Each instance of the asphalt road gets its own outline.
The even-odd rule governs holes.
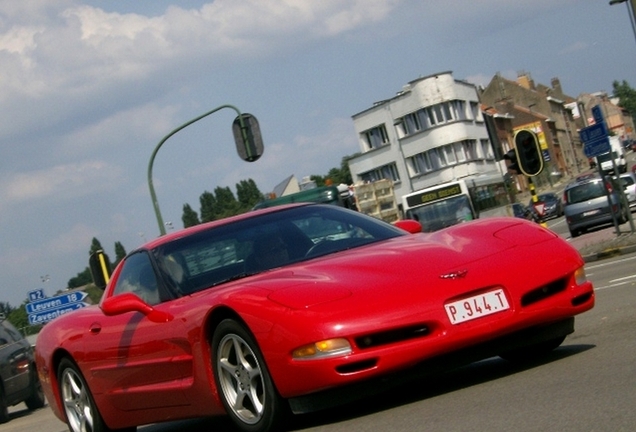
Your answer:
[[[636,424],[636,344],[636,277],[633,270],[636,265],[636,253],[587,264],[586,271],[596,288],[597,302],[595,308],[577,318],[576,330],[561,347],[542,361],[524,365],[512,364],[497,358],[489,359],[426,381],[416,381],[387,393],[350,405],[310,415],[296,417],[292,431],[343,432],[380,431],[503,431],[633,431]],[[66,431],[65,426],[46,408],[29,413],[22,404],[11,409],[11,422],[0,426],[2,432]],[[227,418],[222,417],[139,427],[140,432],[214,431],[228,432],[233,430]]]

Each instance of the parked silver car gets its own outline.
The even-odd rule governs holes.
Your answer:
[[[614,215],[619,224],[625,223],[628,218],[628,207],[620,205],[619,185],[616,180],[608,176],[602,178],[598,175],[586,175],[578,178],[564,189],[563,198],[565,217],[572,238],[576,237],[589,228],[614,223]]]
[[[627,172],[620,175],[620,181],[623,186],[624,193],[629,203],[630,207],[633,212],[636,207],[636,175],[632,172]]]

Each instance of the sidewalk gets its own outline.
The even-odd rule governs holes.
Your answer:
[[[619,227],[621,234],[617,235],[613,226],[588,232],[578,237],[569,239],[569,243],[579,251],[586,262],[591,262],[617,255],[626,254],[636,252],[636,234],[631,234],[629,222]]]

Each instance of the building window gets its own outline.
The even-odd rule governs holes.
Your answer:
[[[407,135],[415,133],[421,130],[421,125],[417,113],[412,113],[406,116],[405,117],[405,130]]]
[[[481,110],[480,110],[478,102],[472,102],[471,100],[470,105],[473,120],[480,122],[483,121]]]
[[[395,182],[399,182],[400,180],[398,171],[395,163],[391,163],[367,172],[360,175],[361,180],[365,182],[372,182],[384,179],[389,179]]]
[[[459,163],[467,161],[466,160],[466,154],[464,150],[464,148],[461,142],[457,142],[453,144],[453,145],[455,152],[455,154]]]
[[[461,100],[454,100],[450,102],[450,106],[453,113],[453,117],[457,120],[466,120],[467,118],[466,111],[465,102]]]
[[[385,125],[383,124],[373,128],[366,131],[361,134],[369,150],[375,149],[383,146],[389,144],[389,140]]]
[[[489,140],[485,139],[484,139],[480,141],[481,143],[482,153],[484,158],[490,160],[494,159],[494,153],[491,145],[490,144]]]
[[[477,146],[476,140],[463,140],[462,144],[466,158],[469,161],[475,161],[479,159],[478,155]]]

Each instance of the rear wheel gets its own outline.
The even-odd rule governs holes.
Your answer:
[[[0,385],[0,424],[8,422],[9,420],[8,405],[7,407],[6,397],[3,389]]]
[[[41,384],[36,370],[32,370],[31,375],[31,394],[25,401],[26,406],[27,404],[28,409],[33,410],[38,409],[44,407],[45,403],[45,398]]]
[[[58,370],[59,393],[62,401],[67,420],[68,427],[71,432],[110,432],[113,431],[106,426],[99,412],[88,387],[81,373],[75,364],[66,357],[60,363]],[[134,432],[136,427],[119,430],[121,432]]]
[[[219,324],[214,333],[212,344],[214,377],[223,405],[234,423],[244,432],[257,432],[280,431],[287,414],[287,408],[283,399],[278,395],[268,371],[264,360],[253,337],[242,325],[232,319],[226,319]]]
[[[529,346],[520,348],[500,354],[500,357],[506,360],[514,362],[529,361],[536,359],[545,355],[552,351],[561,345],[565,339],[565,335],[557,338]]]

